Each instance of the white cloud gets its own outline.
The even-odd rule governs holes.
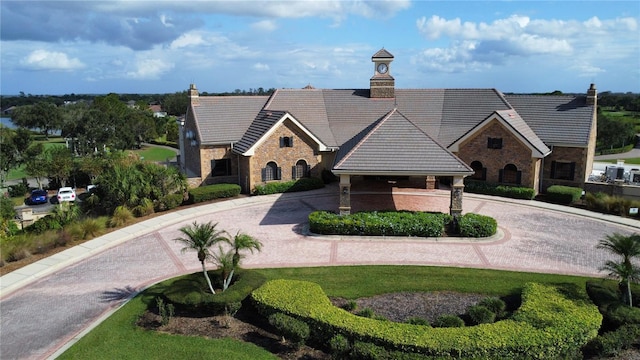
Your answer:
[[[201,33],[197,32],[189,32],[184,34],[183,34],[177,39],[171,42],[170,46],[168,46],[172,49],[177,49],[186,47],[190,47],[205,44],[205,40],[203,38]]]
[[[269,65],[267,64],[261,63],[257,63],[253,65],[253,69],[260,71],[269,71],[270,69]]]
[[[263,32],[272,32],[276,30],[277,29],[277,25],[275,21],[271,20],[261,20],[263,21],[256,22],[251,25],[251,28],[258,31]]]
[[[160,59],[141,59],[136,62],[135,67],[136,67],[135,71],[130,71],[126,73],[126,77],[137,79],[155,79],[159,78],[162,74],[170,70],[174,67],[173,63],[166,62]]]
[[[50,51],[42,49],[38,49],[30,53],[26,58],[22,59],[21,64],[28,69],[39,70],[69,71],[83,68],[85,66],[78,58],[69,58],[67,54],[60,52]]]

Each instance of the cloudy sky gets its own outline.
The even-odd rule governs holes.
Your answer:
[[[301,1],[147,1],[23,1],[1,0],[0,5],[0,94],[39,94],[170,93],[185,90],[194,82],[201,91],[216,92],[262,88],[301,88],[309,84],[317,88],[367,88],[374,69],[370,56],[383,47],[396,57],[390,68],[398,88],[497,88],[504,92],[585,92],[592,82],[601,91],[640,92],[640,2],[636,1],[386,1],[333,1],[323,0]]]

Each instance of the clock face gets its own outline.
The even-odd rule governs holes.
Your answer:
[[[385,74],[388,70],[388,65],[385,63],[379,63],[377,67],[377,71],[381,74]]]

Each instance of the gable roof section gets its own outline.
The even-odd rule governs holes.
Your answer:
[[[487,115],[500,110],[506,110],[511,108],[500,92],[494,89],[446,89],[444,92],[444,100],[442,110],[442,118],[439,134],[433,134],[441,143],[446,145],[447,147],[464,134],[484,120]]]
[[[342,173],[368,175],[471,175],[474,171],[458,158],[421,130],[395,108],[385,116],[364,130],[353,139],[340,150],[337,156],[333,171],[338,174]]]
[[[459,145],[467,139],[480,131],[495,119],[499,121],[502,125],[512,133],[524,144],[531,149],[532,157],[539,158],[547,156],[551,151],[533,131],[515,110],[503,110],[496,111],[454,142],[448,148],[452,151],[458,151]]]
[[[324,100],[323,90],[309,89],[278,89],[271,97],[265,105],[265,110],[281,110],[286,111],[299,120],[304,122],[306,129],[317,136],[326,146],[336,148],[340,145],[336,141],[333,134],[330,129],[327,114],[327,107]]]
[[[587,105],[585,96],[555,96],[533,95],[504,95],[506,99],[526,121],[530,128],[538,135],[540,139],[548,145],[559,145],[585,147],[589,142],[589,135],[592,129],[592,122],[595,106]]]
[[[233,151],[246,156],[250,156],[254,155],[256,148],[281,124],[286,120],[290,120],[292,122],[315,142],[317,143],[320,151],[327,151],[327,146],[307,129],[297,120],[286,111],[281,111],[261,110],[258,114],[245,133],[239,141],[234,146]]]
[[[199,97],[199,105],[190,105],[195,121],[195,125],[198,133],[198,137],[202,145],[210,145],[229,144],[240,140],[246,130],[256,115],[264,105],[269,97],[265,96],[207,96],[205,97]]]

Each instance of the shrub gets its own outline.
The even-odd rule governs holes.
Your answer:
[[[640,326],[636,325],[626,324],[613,331],[607,332],[594,338],[584,347],[583,351],[592,356],[595,355],[599,356],[610,357],[618,355],[620,351],[631,348],[634,343],[640,340]]]
[[[551,202],[561,204],[570,204],[580,199],[582,195],[582,189],[577,187],[573,187],[557,185],[553,185],[546,189],[546,198]]]
[[[346,356],[350,350],[350,345],[348,339],[342,335],[339,334],[332,337],[329,342],[329,348],[333,358],[338,359],[346,358]]]
[[[420,317],[412,317],[410,318],[405,321],[409,324],[425,326],[430,326],[430,324],[428,320]]]
[[[360,360],[371,360],[388,359],[389,355],[388,351],[384,348],[368,342],[356,341],[353,345],[350,355],[349,359]]]
[[[9,185],[8,188],[8,193],[10,197],[22,197],[26,195],[28,193],[29,189],[28,183],[26,182],[26,178],[25,180],[24,177],[22,182],[14,185]]]
[[[93,238],[100,235],[104,231],[106,227],[106,223],[104,218],[88,218],[79,223],[79,225],[82,231],[81,239],[85,240]]]
[[[203,202],[216,199],[223,198],[228,198],[237,196],[240,194],[241,188],[238,184],[214,184],[191,189],[189,191],[189,197],[188,201],[190,204]]]
[[[464,181],[465,187],[465,192],[501,196],[510,198],[532,200],[535,196],[535,190],[531,188],[495,184],[482,181],[474,180],[465,177]]]
[[[477,238],[493,236],[497,230],[497,223],[495,219],[491,217],[483,215],[471,213],[468,213],[458,217],[458,224],[460,235],[464,237],[473,237]]]
[[[487,308],[481,305],[475,305],[468,308],[466,313],[470,320],[472,325],[487,324],[495,322],[496,314],[491,311]]]
[[[489,297],[481,300],[477,305],[483,306],[490,310],[491,312],[495,313],[497,318],[503,317],[506,309],[506,303],[502,299],[495,297]]]
[[[144,199],[141,199],[140,203],[132,209],[133,214],[137,217],[141,217],[153,214],[154,212],[154,206],[153,201],[147,198],[142,198]]]
[[[203,312],[215,314],[224,314],[233,313],[240,309],[242,301],[254,290],[262,285],[266,280],[264,276],[257,272],[246,270],[237,270],[234,277],[236,280],[223,292],[219,292],[215,294],[208,293],[208,286],[203,276],[202,272],[198,272],[178,277],[172,280],[163,294],[165,298],[179,308],[199,309]],[[209,275],[213,280],[221,276],[221,271],[211,272],[210,270]]]
[[[279,193],[304,191],[322,188],[326,185],[320,178],[302,178],[301,179],[284,182],[273,182],[262,185],[256,185],[253,192],[254,195],[265,195]]]
[[[632,207],[640,208],[640,201],[634,200],[630,200],[617,196],[612,196],[599,192],[597,193],[587,193],[585,196],[585,201],[587,209],[603,213],[612,214],[620,216],[629,216],[629,209]]]
[[[352,311],[356,309],[357,307],[357,302],[353,300],[351,300],[344,304],[343,309],[344,309],[348,311]]]
[[[25,228],[26,231],[37,234],[41,234],[48,230],[58,230],[62,229],[62,225],[58,219],[51,215],[47,215],[37,220],[31,225]]]
[[[304,322],[282,313],[275,313],[270,315],[268,319],[270,325],[274,326],[281,335],[297,347],[303,346],[310,334],[309,326]]]
[[[131,222],[134,218],[133,214],[127,207],[123,206],[118,206],[114,211],[111,217],[108,222],[109,227],[118,227],[123,226]]]
[[[357,313],[358,316],[369,318],[373,318],[375,317],[375,313],[374,310],[368,307],[366,307]]]
[[[438,237],[443,235],[446,224],[453,218],[449,214],[436,213],[401,211],[383,211],[359,212],[354,214],[342,216],[326,211],[314,211],[308,217],[311,232],[323,234],[386,236],[405,236]]]
[[[432,324],[433,327],[441,328],[464,327],[464,321],[459,317],[455,315],[441,315],[436,318]]]
[[[183,194],[169,194],[162,197],[154,203],[155,210],[159,212],[166,211],[176,208],[182,204],[183,200]]]

